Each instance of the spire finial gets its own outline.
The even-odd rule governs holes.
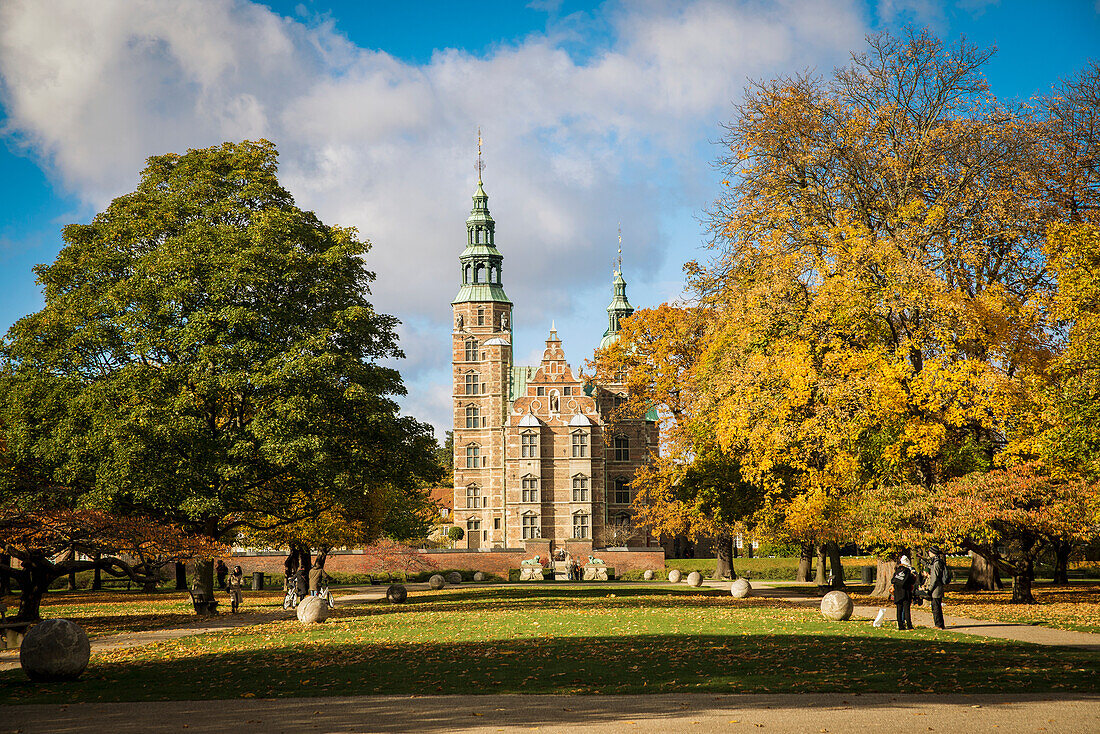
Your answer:
[[[618,227],[618,255],[617,262],[618,272],[621,273],[622,271],[622,243],[621,224],[620,220]]]
[[[485,166],[482,160],[482,153],[481,149],[482,145],[482,140],[481,129],[479,125],[478,130],[478,141],[477,145],[478,157],[476,166],[478,173],[478,183],[482,184],[482,172]]]

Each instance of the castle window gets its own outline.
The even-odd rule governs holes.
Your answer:
[[[478,345],[477,340],[472,338],[465,341],[465,361],[477,361],[478,357]]]
[[[629,461],[630,456],[629,445],[629,440],[627,437],[619,435],[614,438],[614,461]]]
[[[479,532],[481,528],[481,523],[479,519],[469,519],[467,522],[467,533],[470,534],[475,532]]]
[[[572,484],[572,500],[576,502],[588,501],[588,478],[580,475],[573,477]]]
[[[472,509],[481,507],[481,489],[476,485],[471,485],[466,487],[466,507]]]
[[[538,479],[533,477],[526,477],[522,479],[522,490],[521,501],[525,503],[533,503],[539,501],[538,492]]]
[[[585,539],[589,537],[589,515],[582,513],[578,513],[573,516],[573,537],[576,539]]]
[[[465,395],[477,395],[479,392],[479,374],[470,372],[465,375]]]
[[[468,265],[464,267],[463,279],[463,283],[466,284],[470,283],[471,267]]]
[[[630,504],[631,501],[628,483],[624,478],[616,478],[614,481],[614,490],[612,500],[613,504]]]
[[[583,431],[577,431],[572,434],[572,454],[573,458],[584,458],[588,456],[588,435]]]
[[[493,529],[496,530],[500,530],[501,526],[501,522],[500,518],[494,518],[493,523]]]
[[[534,539],[539,538],[541,534],[537,515],[525,515],[522,519],[522,535],[523,539]]]
[[[477,326],[485,326],[485,312],[484,308],[477,308]]]
[[[546,395],[546,388],[544,387],[537,387],[536,390],[536,396],[540,396],[541,397]]]
[[[563,393],[566,397],[572,395],[572,387],[570,386],[564,386],[563,389]]]
[[[476,428],[480,427],[480,421],[479,408],[476,406],[468,406],[465,408],[466,428]]]
[[[474,272],[474,282],[475,284],[484,282],[484,272],[485,268],[483,264],[476,264]]]
[[[466,446],[466,468],[479,468],[483,465],[481,461],[480,450],[480,446],[476,444],[471,444]]]
[[[526,432],[521,435],[521,458],[538,458],[538,442],[537,444],[538,434],[531,432]]]

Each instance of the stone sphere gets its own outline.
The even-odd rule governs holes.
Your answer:
[[[446,579],[447,583],[453,585],[457,585],[462,583],[462,577],[460,573],[456,571],[453,571],[447,574]]]
[[[829,619],[839,621],[844,621],[849,619],[852,615],[854,606],[850,597],[844,592],[837,590],[827,593],[823,598],[821,604],[821,611],[824,616]]]
[[[748,580],[741,578],[735,580],[731,586],[731,595],[735,598],[747,598],[751,596],[751,586]]]
[[[674,569],[669,572],[668,577],[669,582],[674,583],[679,583],[681,579],[681,573],[678,569]]]
[[[485,573],[478,571],[473,575],[473,581],[478,582],[483,582],[487,579]]]
[[[400,584],[393,584],[388,587],[386,597],[389,602],[396,604],[404,603],[406,601],[408,594],[406,587]]]
[[[442,575],[434,574],[429,579],[428,583],[430,588],[434,590],[438,590],[443,588],[445,584],[445,581]]]
[[[33,682],[69,681],[77,679],[87,667],[90,657],[90,645],[86,632],[78,625],[66,619],[47,619],[31,627],[27,632],[21,646],[19,659],[22,669]]]
[[[702,582],[702,578],[701,574],[697,571],[693,571],[688,574],[687,581],[688,585],[693,587],[697,587],[701,586]]]
[[[655,576],[654,570],[645,570],[643,576],[644,580],[649,581],[653,580]]]
[[[297,617],[300,622],[305,625],[318,624],[326,621],[329,615],[329,609],[327,600],[319,596],[306,596],[299,604],[297,608]]]

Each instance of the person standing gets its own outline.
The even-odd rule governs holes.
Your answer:
[[[237,613],[240,607],[243,603],[243,596],[242,592],[243,586],[243,573],[240,566],[235,566],[232,573],[228,574],[226,585],[230,599],[232,613]]]
[[[320,594],[321,587],[325,585],[325,574],[323,565],[314,565],[309,572],[308,582],[309,584],[309,596],[316,596]]]
[[[945,554],[937,549],[932,549],[930,553],[931,559],[929,599],[935,627],[941,629],[945,628],[942,605],[944,593],[948,577]]]
[[[901,555],[891,580],[893,587],[893,596],[896,607],[897,621],[899,630],[913,629],[911,614],[911,606],[916,582],[916,578],[907,555]]]
[[[218,588],[224,590],[226,589],[227,577],[229,570],[223,559],[219,559],[216,566],[216,575]]]

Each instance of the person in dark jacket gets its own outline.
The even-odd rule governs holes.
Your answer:
[[[893,586],[893,596],[896,607],[898,626],[899,630],[913,629],[911,614],[911,606],[917,579],[907,555],[902,555],[891,579]]]
[[[227,575],[228,577],[229,570],[224,560],[219,559],[216,566],[216,575],[218,588],[222,590],[226,590]]]
[[[932,549],[929,554],[931,562],[929,586],[929,596],[934,625],[941,630],[945,628],[942,605],[944,593],[948,577],[945,554],[937,549]]]

